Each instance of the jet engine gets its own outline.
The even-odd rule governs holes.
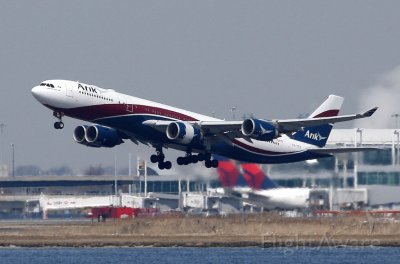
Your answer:
[[[86,125],[79,125],[81,126],[77,126],[74,130],[73,137],[75,141],[76,142],[80,144],[87,145],[87,143],[85,139],[86,130],[88,126]]]
[[[201,140],[203,136],[201,131],[200,128],[189,123],[185,122],[173,122],[168,125],[166,131],[167,138],[178,143],[185,144],[189,144],[197,142]]]
[[[243,135],[247,136],[254,139],[262,141],[269,141],[274,139],[278,137],[279,133],[275,126],[269,122],[264,120],[254,119],[247,119],[243,121],[242,126],[242,131]]]
[[[76,142],[87,146],[94,147],[106,147],[110,148],[120,144],[124,142],[121,137],[118,131],[112,128],[107,127],[98,125],[86,126],[87,125],[82,125],[75,128],[73,136]]]

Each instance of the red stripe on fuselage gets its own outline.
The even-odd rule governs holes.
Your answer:
[[[135,114],[150,115],[158,115],[167,118],[175,119],[183,121],[197,121],[197,119],[187,115],[177,112],[161,108],[150,106],[143,105],[111,104],[106,104],[102,105],[96,105],[73,108],[66,109],[62,109],[46,106],[57,111],[63,112],[65,115],[84,120],[92,121],[93,120],[105,118],[123,116]]]

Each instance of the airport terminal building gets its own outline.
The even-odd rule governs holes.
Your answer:
[[[400,204],[400,154],[399,150],[400,140],[399,136],[400,130],[392,129],[365,129],[358,128],[354,129],[333,129],[326,147],[368,147],[377,148],[377,150],[336,155],[335,157],[325,159],[321,159],[316,162],[302,162],[295,164],[290,164],[266,166],[266,169],[270,174],[280,185],[290,187],[311,186],[315,186],[319,188],[343,188],[366,189],[368,196],[368,205],[372,207],[384,206],[389,207]]]
[[[326,147],[336,147],[340,146],[353,147],[370,147],[377,148],[377,150],[336,155],[335,157],[313,161],[276,165],[263,165],[265,172],[279,185],[283,187],[308,187],[318,190],[325,190],[330,195],[329,208],[334,209],[375,208],[398,208],[400,204],[400,175],[399,130],[387,129],[334,129],[331,134]],[[218,177],[217,173],[206,180],[191,179],[187,175],[147,176],[147,182],[144,177],[132,176],[118,176],[116,181],[114,176],[22,177],[10,177],[0,178],[0,202],[4,205],[1,209],[6,210],[15,207],[18,203],[20,207],[28,197],[42,195],[83,195],[90,196],[115,194],[114,192],[143,195],[147,189],[147,193],[175,195],[177,198],[182,192],[189,193],[201,193],[206,195],[208,187],[219,187]]]

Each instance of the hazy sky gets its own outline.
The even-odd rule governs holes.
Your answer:
[[[389,98],[400,98],[400,71],[397,67],[400,63],[400,1],[394,1],[144,1],[4,1],[0,2],[0,123],[7,124],[3,136],[5,161],[11,165],[11,142],[16,144],[16,165],[36,164],[45,169],[65,164],[78,171],[92,164],[112,165],[116,151],[119,166],[127,166],[129,151],[134,156],[138,153],[147,157],[152,149],[128,142],[113,149],[91,149],[75,143],[72,138],[73,128],[83,123],[66,117],[64,130],[54,130],[52,113],[37,102],[30,94],[31,88],[46,79],[70,79],[92,84],[209,115],[213,112],[219,117],[229,119],[233,116],[229,109],[237,105],[237,118],[246,112],[265,118],[295,118],[300,113],[309,113],[331,93],[346,97],[342,113],[357,112],[364,101],[385,108],[386,99],[380,97],[380,102],[374,102],[375,97],[365,99],[383,85]],[[389,117],[385,117],[386,125],[394,121]],[[388,109],[385,113],[397,110]]]

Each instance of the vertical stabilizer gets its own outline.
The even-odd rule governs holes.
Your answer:
[[[296,132],[292,135],[292,139],[320,147],[325,146],[333,126],[330,124],[324,124],[324,125],[305,127],[300,131]],[[330,95],[309,117],[310,118],[332,117],[338,115],[343,103],[343,98],[339,96],[334,95]]]
[[[219,161],[219,167],[218,165],[217,171],[220,183],[221,183],[222,187],[227,188],[231,188],[237,186],[246,186],[246,183],[236,164],[231,160],[222,156],[214,155],[213,157]]]
[[[257,190],[264,189],[262,190],[277,188],[279,187],[261,170],[260,166],[256,164],[246,163],[247,164],[242,164],[241,166],[243,170],[244,177],[249,186],[253,189]]]
[[[249,187],[254,190],[267,189],[278,188],[279,186],[274,183],[261,169],[259,165],[249,163],[241,164],[240,167],[236,163],[229,159],[218,155],[213,155],[213,157],[219,161],[219,165],[217,169],[218,174],[221,185],[225,188],[242,187]]]

